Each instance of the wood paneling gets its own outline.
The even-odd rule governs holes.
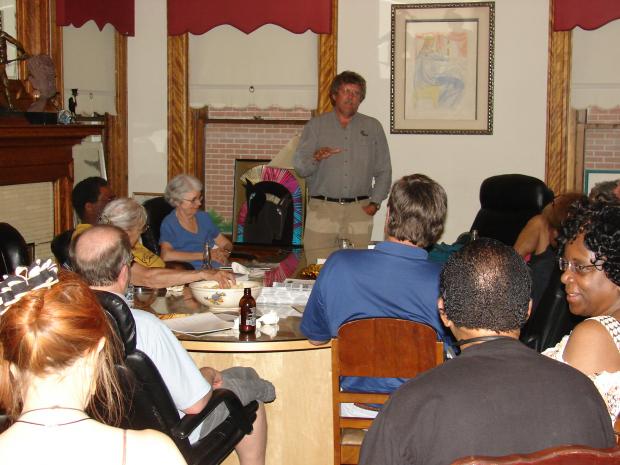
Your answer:
[[[53,58],[56,71],[56,81],[57,89],[62,89],[62,58],[62,52],[61,33],[56,26],[52,27],[52,8],[55,8],[55,2],[47,0],[16,0],[16,15],[17,37],[24,47],[27,53],[32,55],[41,54],[46,54]],[[28,92],[32,93],[32,87],[26,79],[28,74],[25,61],[20,61],[19,66],[19,78],[24,81]]]
[[[192,137],[191,144],[191,148],[193,152],[193,161],[195,165],[194,171],[196,172],[199,179],[204,180],[205,176],[205,132],[208,119],[208,107],[205,106],[199,109],[190,108],[191,116],[191,131]],[[203,187],[203,195],[205,193]]]
[[[234,366],[245,366],[254,368],[260,376],[271,381],[276,389],[276,398],[274,402],[265,405],[268,424],[268,436],[266,464],[289,464],[322,465],[331,463],[333,453],[331,385],[331,350],[329,346],[312,346],[306,341],[300,341],[265,343],[223,343],[199,342],[191,344],[184,340],[184,345],[198,366],[209,366],[221,370]],[[230,465],[239,463],[236,454],[232,454],[222,463]],[[255,346],[253,352],[237,351],[239,345],[244,347]],[[305,345],[311,350],[299,350],[298,346]]]

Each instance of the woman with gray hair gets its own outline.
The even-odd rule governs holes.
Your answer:
[[[175,209],[161,221],[160,239],[161,255],[164,260],[176,260],[189,262],[198,270],[202,265],[203,255],[206,244],[212,249],[211,257],[215,262],[216,268],[221,264],[227,264],[229,256],[232,250],[232,243],[220,231],[211,218],[209,214],[201,209],[203,198],[202,193],[202,184],[197,178],[182,173],[169,181],[165,191],[165,198]]]
[[[142,245],[140,241],[141,234],[146,230],[147,215],[143,206],[133,199],[127,198],[120,198],[109,203],[102,212],[99,223],[114,225],[125,231],[129,237],[134,260],[131,266],[131,284],[159,288],[179,285],[201,280],[216,280],[224,287],[230,287],[230,281],[234,282],[233,275],[225,271],[209,270],[182,270],[165,268],[166,264],[160,257]]]

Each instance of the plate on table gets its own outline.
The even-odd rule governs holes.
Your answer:
[[[209,311],[213,313],[227,313],[234,312],[238,313],[240,311],[240,307],[239,306],[233,307],[221,307],[217,306],[219,307],[209,307]]]
[[[162,322],[172,330],[178,333],[186,334],[190,335],[203,334],[231,329],[233,326],[232,322],[223,320],[212,314],[206,313],[200,313],[182,317],[162,320]]]

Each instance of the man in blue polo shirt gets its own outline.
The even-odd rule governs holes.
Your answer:
[[[348,321],[376,317],[389,317],[406,319],[426,324],[434,328],[440,340],[449,341],[450,336],[440,321],[437,310],[440,265],[429,261],[425,248],[437,241],[443,232],[447,208],[447,197],[443,187],[423,174],[413,174],[402,178],[393,185],[389,196],[385,232],[386,240],[376,245],[373,250],[360,250],[346,249],[333,253],[322,268],[305,309],[300,329],[313,344],[322,344],[336,336],[340,326]],[[357,391],[392,392],[403,383],[402,379],[351,378],[344,378],[340,386],[348,390]],[[376,416],[375,412],[345,403],[342,414],[349,416]]]

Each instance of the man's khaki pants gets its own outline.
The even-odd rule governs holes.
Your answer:
[[[340,203],[310,198],[307,209],[304,236],[304,248],[307,264],[314,264],[318,258],[327,258],[329,254],[339,248],[339,238],[347,238],[355,248],[367,248],[372,234],[373,217],[365,213],[362,207],[369,204],[369,200],[364,200],[348,203]]]

